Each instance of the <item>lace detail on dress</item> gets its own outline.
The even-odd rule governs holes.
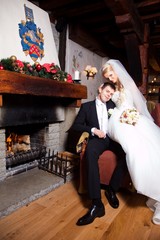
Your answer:
[[[112,100],[116,105],[117,108],[120,108],[123,103],[124,103],[126,99],[124,90],[120,90],[122,91],[117,91],[113,94],[112,99]]]
[[[133,98],[131,93],[129,93],[131,92],[125,89],[120,90],[122,91],[117,91],[113,94],[112,99],[113,102],[115,103],[117,108],[123,110],[127,109],[131,109],[135,108],[133,101]]]

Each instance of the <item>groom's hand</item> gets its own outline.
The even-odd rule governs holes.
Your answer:
[[[106,133],[103,132],[103,131],[96,128],[94,130],[94,135],[98,136],[100,138],[105,138],[106,137]]]

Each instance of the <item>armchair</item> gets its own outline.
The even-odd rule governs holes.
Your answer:
[[[113,173],[117,165],[117,156],[110,150],[105,150],[100,156],[98,161],[99,167],[100,179],[100,183],[103,185],[109,185],[110,180]],[[86,164],[85,155],[85,151],[87,144],[87,139],[89,135],[88,133],[84,132],[81,136],[78,142],[76,148],[78,154],[79,152],[80,156],[80,179],[78,192],[81,194],[86,193],[87,191],[86,182],[87,184],[86,178],[87,180]],[[126,188],[132,191],[134,190],[128,171],[127,171],[122,184],[122,187]]]
[[[86,184],[87,174],[86,169],[85,150],[87,143],[88,133],[83,133],[80,137],[80,133],[78,136],[75,132],[71,134],[70,146],[72,146],[72,148],[71,152],[75,152],[79,154],[80,158],[80,174],[79,187],[78,191],[81,195],[87,191]],[[117,157],[112,151],[108,150],[105,150],[101,155],[98,160],[100,177],[100,181],[102,185],[108,185],[110,181],[112,175],[117,165]],[[151,112],[151,114],[154,119],[155,123],[160,127],[160,103],[157,103],[154,107],[154,109],[152,105]],[[135,191],[134,187],[129,174],[127,170],[122,186],[124,188],[126,188],[131,191]],[[78,143],[77,144],[75,149],[75,144],[72,143],[74,142]]]

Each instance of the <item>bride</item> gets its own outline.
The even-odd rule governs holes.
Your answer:
[[[109,119],[109,136],[114,140],[118,142],[122,147],[126,154],[126,159],[129,172],[133,183],[138,193],[145,195],[148,197],[146,204],[154,213],[152,220],[154,224],[160,224],[160,189],[158,185],[160,181],[160,176],[159,172],[160,168],[160,128],[154,123],[152,118],[147,108],[146,104],[146,100],[141,93],[137,87],[133,80],[124,67],[118,60],[109,60],[102,66],[102,75],[107,78],[116,85],[116,90],[112,98],[116,105],[116,107],[112,113]]]

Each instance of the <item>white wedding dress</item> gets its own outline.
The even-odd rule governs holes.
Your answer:
[[[160,128],[151,120],[145,116],[140,114],[136,125],[132,125],[125,123],[120,123],[120,117],[122,113],[125,109],[133,109],[134,105],[133,104],[132,94],[127,90],[123,90],[122,92],[116,91],[111,99],[116,103],[116,107],[113,112],[109,120],[109,136],[114,140],[120,144],[124,150],[126,154],[126,160],[129,172],[133,183],[138,193],[148,196],[150,198],[156,201],[153,203],[160,202],[160,190],[159,186],[160,180]],[[159,211],[160,214],[160,208]]]

